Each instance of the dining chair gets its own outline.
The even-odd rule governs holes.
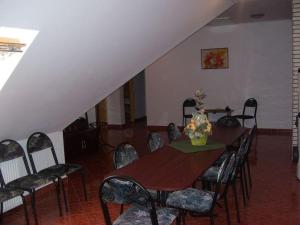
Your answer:
[[[2,182],[5,187],[9,188],[20,189],[29,193],[31,198],[31,205],[34,218],[36,224],[38,224],[36,209],[36,189],[44,186],[50,183],[54,183],[56,190],[56,194],[59,210],[60,215],[62,215],[62,211],[60,201],[60,191],[59,182],[57,178],[48,174],[32,174],[30,170],[28,162],[26,158],[25,153],[23,149],[19,143],[13,140],[7,139],[0,142],[0,163],[2,163],[13,160],[16,161],[21,158],[25,167],[25,171],[26,175],[17,178],[8,182],[5,182],[3,176],[1,176]],[[2,175],[2,170],[1,173]]]
[[[257,121],[256,117],[258,104],[255,98],[250,98],[245,101],[243,109],[243,113],[239,115],[235,115],[234,117],[235,117],[242,120],[242,125],[244,128],[244,122],[245,120],[254,119],[255,123],[255,125],[257,125]],[[251,110],[251,112],[246,112],[249,110]]]
[[[68,211],[68,206],[66,194],[63,179],[64,176],[68,176],[76,172],[80,173],[81,177],[84,195],[85,200],[87,200],[86,184],[85,179],[85,174],[84,170],[82,166],[78,164],[63,163],[59,163],[53,144],[50,138],[45,134],[41,132],[36,132],[31,134],[27,142],[27,150],[31,166],[33,170],[34,174],[38,174],[44,176],[53,176],[58,178],[62,188],[65,205],[66,211]],[[42,151],[50,151],[54,161],[54,165],[45,168],[37,171],[36,167],[36,163],[34,159],[33,155]],[[37,160],[37,157],[34,158]]]
[[[148,136],[148,142],[147,140],[148,145],[148,149],[149,148],[151,152],[155,151],[163,147],[164,145],[164,141],[161,135],[162,134],[160,134],[156,132],[150,132]]]
[[[124,167],[139,159],[138,153],[134,147],[128,143],[120,143],[116,148],[113,155],[113,165],[115,169],[119,169]],[[160,196],[160,192],[150,189],[148,190],[151,195],[153,199],[159,202]],[[121,206],[120,213],[122,213],[124,208],[123,204],[128,204],[128,202],[124,198],[122,205],[120,202]],[[121,199],[121,198],[122,197],[118,198]]]
[[[181,133],[179,128],[173,123],[169,123],[167,127],[167,131],[169,144],[170,144],[174,141],[180,138],[182,134]]]
[[[195,99],[191,98],[188,98],[184,100],[183,104],[182,108],[183,106],[183,126],[185,127],[187,124],[187,120],[192,118],[192,116],[191,111],[195,111],[196,103]]]
[[[1,183],[0,192],[0,200],[1,206],[0,207],[1,212],[0,219],[0,223],[2,223],[3,211],[3,203],[7,201],[17,197],[21,197],[24,210],[25,217],[25,221],[26,225],[29,225],[29,221],[27,208],[26,201],[24,195],[24,191],[20,189],[8,188],[3,187],[4,185],[3,179],[1,179],[2,178],[3,178],[2,172],[0,171]]]
[[[179,225],[180,223],[177,210],[173,208],[162,207],[156,207],[155,203],[150,194],[143,186],[132,178],[124,176],[111,176],[104,179],[99,189],[99,196],[102,210],[105,222],[106,225],[112,225],[110,224],[119,225],[171,225],[176,219],[176,224]],[[122,196],[122,199],[126,199],[129,204],[129,208],[121,214],[112,222],[108,205],[111,203],[120,204],[118,200],[119,196]],[[124,185],[125,182],[128,185]]]
[[[215,206],[220,195],[221,187],[224,176],[226,171],[229,164],[229,157],[222,164],[218,172],[216,185],[214,191],[201,190],[196,188],[189,188],[182,190],[177,191],[170,193],[167,199],[166,204],[167,206],[175,208],[179,210],[180,216],[185,225],[185,218],[186,212],[192,213],[202,217],[209,217],[212,225],[214,224],[215,210]],[[228,209],[227,202],[227,198],[225,204],[226,210]],[[231,157],[230,160],[231,162]]]

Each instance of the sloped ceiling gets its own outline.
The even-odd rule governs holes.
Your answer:
[[[99,0],[59,0],[29,0],[25,1],[11,0],[0,0],[0,26],[4,26],[38,30],[39,34],[26,53],[10,78],[0,93],[0,138],[23,139],[35,131],[51,132],[61,130],[76,118],[157,59],[232,5],[235,0],[211,0],[207,1],[197,0]]]

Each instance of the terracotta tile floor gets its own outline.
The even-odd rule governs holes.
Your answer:
[[[295,177],[296,166],[291,161],[291,138],[287,136],[277,136],[259,135],[256,139],[250,157],[253,179],[253,187],[250,196],[250,200],[245,208],[240,197],[241,213],[241,224],[246,225],[296,225],[300,224],[300,183]],[[38,211],[38,217],[40,225],[97,225],[104,224],[103,218],[98,199],[98,188],[102,178],[107,173],[112,170],[112,166],[111,153],[96,152],[96,153],[86,155],[76,162],[85,166],[87,172],[88,200],[84,202],[80,180],[76,175],[67,179],[67,191],[70,208],[69,212],[60,217],[58,213],[55,197],[54,188],[49,188],[48,192],[40,192],[37,197]],[[116,145],[122,141],[129,141],[135,145],[141,155],[146,154],[146,138],[147,132],[140,126],[134,129],[116,130],[112,130],[107,133],[106,138],[110,144]],[[5,213],[3,223],[9,225],[19,225],[24,224],[23,211],[21,207]],[[226,220],[224,208],[217,208],[218,217],[215,219],[216,224],[226,224]],[[209,220],[205,218],[196,218],[188,217],[186,223],[189,224],[209,224]],[[230,203],[232,224],[237,224],[232,197],[230,197]],[[112,207],[113,215],[117,215],[120,207]],[[31,220],[31,224],[34,224],[32,218],[30,213]]]

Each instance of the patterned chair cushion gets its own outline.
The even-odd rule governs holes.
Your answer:
[[[138,207],[132,207],[118,217],[113,223],[113,225],[152,225],[152,224],[149,211],[147,209]],[[167,225],[172,224],[172,223],[176,218],[178,214],[177,210],[172,208],[157,208],[156,211],[158,223],[160,225]]]
[[[54,165],[50,167],[44,169],[40,171],[39,172],[40,175],[48,177],[51,176],[59,176],[59,177],[63,176],[67,174],[70,174],[79,170],[82,169],[82,166],[77,164],[57,164],[59,165]]]
[[[13,198],[21,195],[22,193],[23,195],[23,191],[18,189],[12,189],[4,188],[0,188],[0,201],[1,203],[5,201],[9,200]]]
[[[151,151],[152,152],[161,148],[164,146],[164,142],[160,134],[158,133],[152,132],[149,137],[148,144]]]
[[[204,191],[192,188],[187,188],[187,189],[174,192],[170,194],[169,195],[166,202],[168,206],[183,209],[200,213],[205,213],[209,211],[211,209],[213,201],[214,192]]]
[[[214,166],[211,167],[205,171],[205,172],[201,178],[203,180],[212,182],[216,182],[217,180],[217,178],[220,167]]]
[[[5,185],[9,188],[18,188],[26,190],[31,191],[31,190],[46,184],[52,182],[52,178],[48,177],[44,177],[40,175],[32,174],[33,175],[29,175],[21,177],[6,184],[8,185]]]
[[[169,143],[173,142],[175,140],[179,139],[181,137],[181,133],[179,129],[174,123],[170,123],[168,126],[167,130],[168,134]]]
[[[123,145],[125,146],[118,147],[121,149],[117,149],[115,152],[115,156],[114,154],[115,160],[115,167],[118,169],[123,167],[129,164],[138,159],[138,155],[135,149],[132,145],[128,144]]]

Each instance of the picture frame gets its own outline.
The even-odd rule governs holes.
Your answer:
[[[225,69],[229,68],[228,49],[229,48],[212,48],[208,49],[201,49],[201,61],[202,69]]]

